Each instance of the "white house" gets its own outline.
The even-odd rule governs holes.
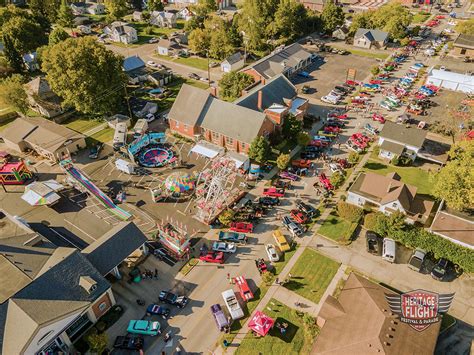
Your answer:
[[[150,15],[150,24],[161,27],[170,28],[176,28],[177,26],[177,17],[175,13],[174,12],[162,11],[153,11]]]
[[[369,49],[374,47],[377,48],[384,48],[388,42],[389,34],[386,32],[374,29],[369,29],[359,28],[356,32],[354,36],[354,40],[353,45],[359,47]]]
[[[406,156],[414,160],[416,159],[418,153],[422,147],[426,137],[427,132],[421,129],[411,127],[407,127],[401,124],[397,124],[390,121],[387,121],[379,135],[378,145],[380,146],[380,151],[379,156],[386,159],[391,159],[397,156]]]
[[[134,42],[138,41],[138,37],[136,29],[124,22],[116,21],[104,28],[104,33],[108,35],[110,39],[114,42],[118,42],[126,44],[134,43]]]
[[[70,5],[74,15],[81,15],[85,14],[100,15],[105,14],[105,6],[103,3],[89,2],[75,2]]]
[[[172,40],[168,40],[162,39],[158,42],[157,49],[158,55],[169,56],[177,55],[180,50],[182,50],[182,47],[176,42]]]
[[[438,86],[446,89],[468,93],[474,93],[474,76],[470,73],[465,73],[465,74],[453,72],[445,70],[439,70],[431,68],[429,71],[426,83]],[[474,68],[471,67],[471,68],[474,73]]]
[[[226,72],[236,71],[240,69],[244,66],[244,56],[239,52],[237,52],[225,59],[221,64],[221,69],[222,71],[228,73]]]
[[[194,16],[194,13],[187,7],[185,7],[181,9],[177,12],[177,18],[180,19],[184,19],[186,22]]]
[[[385,176],[370,172],[359,173],[359,175],[349,189],[346,202],[362,207],[370,207],[383,213],[389,215],[395,211],[400,211],[406,215],[406,222],[412,224],[416,222],[424,224],[427,220],[432,210],[434,205],[433,201],[426,200],[417,194],[417,187],[400,182],[400,176],[395,173],[390,173]]]

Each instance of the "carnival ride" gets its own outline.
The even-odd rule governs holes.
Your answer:
[[[33,173],[27,168],[26,164],[22,161],[15,162],[11,162],[5,159],[4,162],[0,163],[0,185],[23,185],[27,181],[33,177]]]
[[[139,137],[128,145],[127,150],[130,160],[135,163],[147,168],[152,168],[161,167],[174,162],[177,160],[173,152],[166,143],[165,134],[161,132],[159,133],[150,132]]]
[[[166,221],[166,222],[163,221],[157,225],[157,238],[166,249],[170,251],[173,255],[179,259],[183,259],[189,256],[190,242],[191,237],[188,233],[185,226],[179,226],[177,222],[175,223],[171,220],[170,222]]]

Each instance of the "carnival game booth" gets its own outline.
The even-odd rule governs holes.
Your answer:
[[[148,168],[153,168],[162,167],[168,164],[173,163],[177,160],[173,152],[166,143],[165,133],[147,133],[136,139],[128,146],[128,154],[133,163],[137,163],[141,166]]]
[[[45,205],[49,206],[54,204],[60,200],[61,196],[56,192],[58,192],[64,189],[64,186],[55,180],[49,180],[42,182],[34,182],[30,184],[25,187],[25,191],[21,198],[25,201],[32,206],[41,206]]]
[[[22,161],[12,162],[7,159],[0,163],[0,184],[5,185],[22,185],[26,182],[33,177],[33,173],[27,168],[26,164]]]

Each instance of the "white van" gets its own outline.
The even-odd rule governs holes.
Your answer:
[[[244,317],[244,313],[239,303],[233,290],[231,289],[230,289],[223,292],[222,291],[222,296],[226,305],[227,308],[233,320],[236,320]]]
[[[382,258],[387,261],[392,263],[395,262],[396,252],[396,244],[394,240],[389,238],[384,238],[383,243],[383,247]]]
[[[119,122],[121,123],[117,123],[115,127],[115,131],[113,141],[113,146],[114,150],[119,151],[122,146],[126,145],[127,133],[127,123],[125,122]]]
[[[146,119],[138,119],[133,129],[134,134],[134,138],[137,138],[143,135],[147,132],[148,128],[148,123]]]

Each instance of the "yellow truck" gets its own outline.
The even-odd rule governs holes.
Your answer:
[[[286,238],[280,230],[281,229],[278,229],[273,232],[273,236],[277,245],[281,252],[285,252],[290,250],[291,249],[290,246],[287,241]]]

